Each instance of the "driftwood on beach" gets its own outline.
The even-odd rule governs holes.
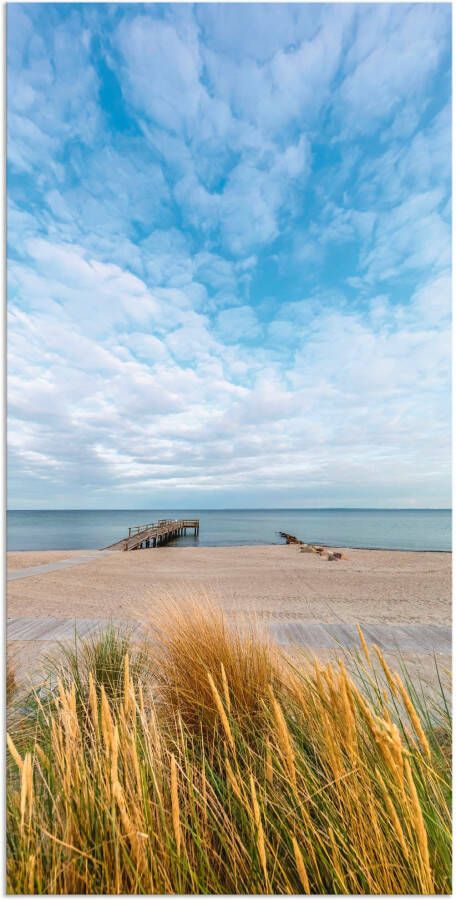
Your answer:
[[[302,541],[295,536],[285,532],[279,532],[280,536],[285,540],[287,544],[294,544],[299,545],[301,552],[314,553],[330,561],[339,560],[343,558],[341,552],[337,551],[330,551],[329,549],[319,545],[309,544]]]
[[[279,534],[286,542],[288,544],[302,544],[302,541],[301,541],[293,535],[280,531]]]

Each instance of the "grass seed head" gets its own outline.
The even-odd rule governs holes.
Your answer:
[[[207,675],[212,694],[219,714],[222,725],[229,743],[233,751],[235,750],[235,744],[234,739],[226,713],[219,693],[210,672],[208,672]]]
[[[258,854],[266,883],[268,880],[266,854],[264,834],[260,810],[258,802],[254,779],[252,773],[250,773],[250,782],[252,805],[254,816]]]
[[[396,672],[396,682],[399,694],[403,702],[412,725],[414,729],[415,733],[428,760],[430,760],[431,756],[430,746],[419,717],[408,693],[399,674]]]
[[[301,885],[305,894],[309,895],[311,892],[309,880],[301,851],[295,836],[293,834],[292,838],[293,848],[297,871],[300,879]]]

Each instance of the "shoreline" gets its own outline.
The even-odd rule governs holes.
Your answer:
[[[452,554],[452,548],[446,549],[410,548],[377,546],[343,545],[310,540],[302,543],[313,544],[336,550],[351,550],[371,552],[429,553],[436,554],[441,553]],[[223,550],[223,549],[269,547],[288,546],[285,542],[262,542],[254,543],[250,542],[223,544],[207,544],[203,543],[187,544],[176,541],[166,545],[168,549],[182,550],[186,549]],[[85,547],[77,548],[45,547],[47,548],[27,548],[23,549],[7,548],[6,554],[25,553],[33,554],[46,553],[98,553],[104,551],[106,547],[89,548]],[[114,550],[110,552],[123,552]],[[160,550],[164,548],[152,548]],[[299,547],[299,543],[294,546]]]

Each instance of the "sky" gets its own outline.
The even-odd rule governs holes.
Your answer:
[[[450,75],[451,9],[449,4],[18,4],[7,8],[8,92],[8,502],[10,508],[445,507],[450,506]]]

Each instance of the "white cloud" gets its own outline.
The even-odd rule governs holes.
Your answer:
[[[8,375],[10,476],[15,503],[122,505],[134,500],[173,503],[223,494],[235,503],[304,502],[308,496],[351,502],[420,495],[423,503],[447,503],[449,359],[449,133],[448,76],[440,66],[447,50],[448,11],[433,6],[280,5],[165,5],[159,8],[92,6],[65,10],[13,7],[9,9],[9,160],[10,166]]]
[[[439,209],[443,198],[441,191],[435,190],[413,195],[396,206],[378,216],[375,237],[369,250],[361,255],[361,269],[365,271],[367,281],[371,284],[378,280],[387,280],[395,277],[398,271],[405,272],[416,269],[430,272],[445,269],[450,263],[450,244],[447,224],[443,219]]]
[[[99,121],[99,116],[96,98],[98,84],[81,31],[58,23],[47,31],[46,40],[34,29],[32,16],[25,15],[25,8],[18,7],[8,10],[8,55],[15,79],[8,78],[8,158],[11,165],[21,171],[34,171],[40,179],[48,179],[55,170],[55,159],[67,140],[78,140],[87,144],[93,140]]]
[[[227,59],[222,62],[224,82],[221,95],[209,91],[203,80],[203,64],[210,73],[212,52],[198,44],[196,29],[187,28],[184,40],[177,27],[142,16],[134,19],[118,31],[118,44],[122,53],[125,91],[131,104],[155,124],[152,132],[146,129],[151,141],[169,154],[179,173],[174,189],[174,196],[188,224],[212,236],[219,230],[224,247],[237,256],[248,255],[254,249],[273,240],[278,233],[278,213],[289,200],[291,180],[304,178],[309,170],[310,156],[308,142],[304,134],[279,146],[270,141],[243,109],[240,118],[228,85],[233,86],[238,75],[230,69]],[[253,73],[243,81],[243,92],[254,90],[253,108],[257,111],[266,107],[259,82],[255,89]],[[286,99],[291,94],[288,81],[283,87],[283,96],[274,99],[273,109],[286,109]],[[220,161],[229,170],[222,189],[216,187]],[[156,134],[157,123],[175,135],[168,138]],[[226,151],[228,145],[238,159],[230,166]],[[273,73],[269,72],[269,90],[276,94]],[[308,53],[319,57],[325,50],[309,48]],[[306,90],[315,95],[306,72]],[[316,58],[310,65],[318,69]]]
[[[344,37],[349,28],[353,12],[349,4],[338,8],[337,16],[331,7],[317,13],[320,20],[300,33],[300,29],[295,29],[293,40],[277,48],[274,54],[265,62],[243,55],[242,61],[221,56],[210,49],[205,50],[204,56],[212,87],[218,96],[228,99],[237,116],[269,134],[278,134],[292,123],[314,121],[328,96],[331,83],[340,63]],[[286,17],[292,16],[288,10],[282,14]],[[315,15],[313,9],[310,13],[311,19]]]
[[[441,58],[442,42],[448,22],[446,12],[436,4],[414,5],[400,11],[394,8],[378,4],[369,11],[369,16],[363,15],[364,10],[358,10],[358,32],[346,64],[348,72],[339,92],[340,105],[338,118],[343,124],[346,133],[361,132],[368,133],[402,104],[420,94],[430,74],[435,71]],[[378,34],[383,37],[379,43]]]
[[[187,31],[184,40],[171,24],[139,14],[130,21],[122,22],[117,32],[117,39],[124,58],[124,82],[132,102],[162,126],[172,131],[184,134],[189,127],[194,127],[202,104],[203,91],[199,80],[201,65],[196,34]]]
[[[217,319],[217,325],[218,331],[222,338],[229,342],[248,341],[257,338],[261,332],[261,327],[257,317],[251,307],[247,306],[240,306],[224,310],[219,313]]]
[[[220,311],[215,332],[206,317],[176,306],[173,322],[165,321],[169,307],[163,300],[150,330],[119,333],[117,317],[106,319],[104,336],[89,338],[75,302],[65,308],[61,320],[41,306],[31,315],[12,308],[9,329],[9,376],[10,438],[13,472],[53,481],[54,486],[76,484],[88,491],[110,490],[112,496],[152,487],[159,491],[201,489],[223,485],[228,489],[260,481],[266,490],[304,478],[336,485],[341,473],[368,489],[375,459],[376,478],[386,479],[393,468],[407,483],[409,466],[417,479],[424,478],[429,457],[444,470],[448,455],[446,393],[448,376],[448,279],[441,278],[422,286],[411,298],[409,307],[394,308],[385,296],[376,300],[368,317],[310,303],[282,307],[276,328],[289,322],[296,338],[294,354],[285,367],[260,350],[242,349],[242,343],[257,336],[259,325],[249,306]],[[122,285],[122,310],[141,301],[143,288],[137,279],[92,261],[88,270],[95,273],[98,294],[106,285]],[[80,251],[71,256],[55,252],[55,274],[62,277],[64,263],[69,261],[68,283],[81,299],[91,284],[86,261]],[[49,249],[34,245],[34,260],[50,263]],[[240,384],[235,365],[243,372]]]

